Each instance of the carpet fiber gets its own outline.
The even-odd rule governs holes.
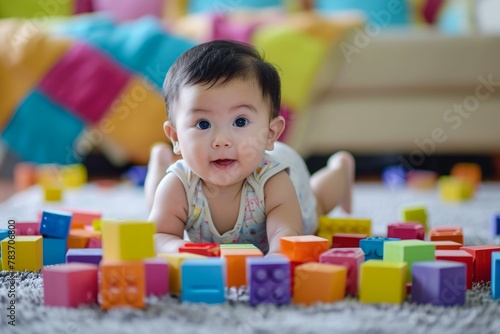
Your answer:
[[[317,305],[310,307],[291,305],[279,307],[268,305],[253,307],[248,305],[246,291],[228,290],[228,302],[222,305],[208,305],[180,303],[178,299],[170,297],[148,299],[148,306],[144,311],[125,308],[103,312],[97,306],[72,309],[43,307],[43,283],[38,273],[28,273],[14,274],[4,271],[0,274],[0,333],[160,333],[204,333],[208,332],[227,333],[317,333],[321,332],[358,333],[498,333],[500,326],[500,302],[491,300],[489,284],[479,284],[467,293],[466,306],[448,308],[414,304],[407,301],[401,305],[362,304],[353,298],[332,304]],[[460,225],[464,228],[465,244],[498,244],[498,240],[492,240],[489,236],[489,218],[493,212],[500,212],[500,184],[482,184],[476,197],[472,200],[458,204],[448,204],[441,201],[437,191],[390,190],[378,184],[357,184],[354,193],[354,216],[371,218],[373,222],[373,234],[385,236],[387,224],[398,221],[398,209],[403,205],[419,203],[427,206],[430,226]],[[48,205],[42,202],[40,189],[32,188],[0,204],[0,228],[5,228],[9,219],[20,220],[34,220],[39,209],[63,206],[101,210],[106,218],[145,219],[147,215],[141,190],[124,184],[108,189],[90,185],[83,189],[65,193],[64,203]],[[8,324],[8,307],[13,299],[15,303],[15,327]],[[11,281],[15,281],[15,299],[7,297]],[[341,214],[334,210],[333,215]]]

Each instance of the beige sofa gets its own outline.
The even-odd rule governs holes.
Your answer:
[[[362,37],[363,31],[359,29],[334,48],[319,77],[308,107],[292,122],[288,141],[305,157],[315,154],[328,154],[343,148],[358,154],[372,154],[399,153],[417,156],[437,153],[466,154],[500,153],[500,35],[450,36],[440,34],[432,30],[386,31]]]

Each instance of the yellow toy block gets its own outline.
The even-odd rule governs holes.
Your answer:
[[[62,180],[64,186],[68,188],[77,188],[83,186],[88,180],[87,171],[86,167],[82,164],[72,164],[74,165],[69,165],[61,167],[60,173]]]
[[[57,182],[53,182],[55,183],[46,183],[42,185],[43,190],[44,194],[44,198],[46,202],[59,202],[62,200],[63,194],[63,188],[61,184]]]
[[[329,303],[344,299],[346,286],[347,272],[347,268],[344,266],[329,264],[311,262],[300,265],[295,268],[294,279],[294,286],[293,303],[300,304],[311,305],[318,302]]]
[[[312,235],[305,235],[301,236],[280,237],[280,253],[286,256],[290,261],[303,263],[308,262],[319,262],[319,256],[330,248],[328,240],[324,238]]]
[[[442,200],[448,202],[458,202],[472,198],[474,190],[474,184],[470,181],[453,177],[442,176],[444,177],[440,177],[438,182],[440,195]]]
[[[164,258],[167,260],[169,267],[169,289],[170,293],[177,294],[181,293],[181,266],[184,260],[189,259],[193,259],[208,258],[204,256],[191,253],[173,253],[171,254],[158,254],[158,257]]]
[[[95,232],[96,231],[102,231],[102,219],[96,219],[92,221],[92,226]]]
[[[138,261],[155,256],[154,243],[153,237],[156,231],[154,223],[145,221],[129,221],[105,220],[102,225],[102,237],[103,259],[107,260]]]
[[[144,308],[145,304],[145,270],[143,262],[137,261],[127,262],[103,260],[100,265],[101,281],[100,279],[101,308],[105,310],[118,307],[127,306],[138,308]]]
[[[3,270],[14,271],[37,271],[42,269],[43,263],[43,243],[42,236],[16,236],[15,239],[6,238],[1,241],[2,264]]]
[[[320,216],[318,223],[319,223],[318,230],[316,234],[321,237],[327,239],[331,248],[332,244],[332,239],[333,235],[338,233],[355,234],[364,234],[371,237],[371,220],[363,218],[330,217],[326,216]]]
[[[261,250],[257,248],[220,248],[220,257],[226,260],[226,283],[228,287],[238,287],[247,285],[246,264],[246,259],[249,257],[263,257],[263,254]]]
[[[435,245],[421,240],[401,240],[399,241],[385,242],[383,246],[383,261],[403,262],[407,262],[407,274],[406,279],[408,283],[412,281],[412,274],[411,270],[413,263],[425,261],[435,261]]]
[[[407,297],[406,282],[407,264],[404,262],[393,262],[378,260],[369,260],[361,264],[360,269],[359,294],[359,301],[365,303],[390,303],[401,304]]]
[[[423,225],[425,229],[426,235],[429,230],[428,221],[428,217],[427,212],[425,206],[416,205],[414,206],[405,206],[400,209],[400,217],[403,222],[417,222]]]

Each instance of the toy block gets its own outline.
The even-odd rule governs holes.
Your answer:
[[[72,214],[70,213],[59,211],[43,211],[42,214],[39,233],[45,236],[50,237],[56,238],[67,239],[69,232],[72,218]]]
[[[21,271],[25,270],[30,271],[37,271],[42,269],[43,263],[43,245],[42,236],[15,236],[15,239],[11,239],[9,235],[9,238],[3,239],[1,242],[2,266],[3,270],[14,271]]]
[[[436,248],[436,252],[438,250],[460,250],[460,249],[463,245],[459,243],[453,241],[449,241],[445,240],[446,241],[427,241],[431,244],[434,244]]]
[[[480,183],[482,179],[482,171],[480,165],[475,163],[457,163],[451,168],[450,175],[453,177],[458,179],[467,181],[473,184],[474,187]]]
[[[187,243],[180,247],[179,248],[179,253],[185,252],[190,253],[201,255],[209,257],[218,257],[220,254],[220,248],[219,244],[215,243]]]
[[[44,200],[47,202],[58,202],[62,201],[63,195],[63,185],[57,182],[53,182],[51,183],[46,183],[42,184],[42,187],[44,195]]]
[[[170,254],[158,254],[158,256],[167,260],[169,268],[169,292],[173,294],[179,294],[181,291],[181,266],[183,262],[187,259],[206,259],[206,257],[201,255],[189,253],[174,253]]]
[[[290,262],[285,256],[271,256],[273,257],[258,258],[256,257],[248,258],[246,262],[247,280],[249,288],[249,301],[251,305],[257,305],[263,303],[271,303],[276,305],[280,305],[289,303],[291,299],[291,288],[290,290],[291,278]]]
[[[66,253],[66,262],[68,263],[72,262],[87,263],[99,265],[102,259],[102,249],[97,248],[93,249],[89,248],[80,248],[74,249],[70,248]]]
[[[208,40],[218,40],[223,39],[230,40],[234,40],[246,43],[251,43],[251,37],[254,31],[258,26],[260,24],[252,22],[234,22],[222,15],[211,15],[211,33]]]
[[[15,192],[19,192],[28,188],[36,184],[37,180],[36,175],[36,165],[29,163],[16,163],[13,172]]]
[[[66,262],[65,257],[67,249],[67,239],[54,238],[43,236],[43,265],[45,266],[49,265],[62,264]]]
[[[6,229],[0,228],[0,241],[4,240],[2,239],[8,238],[9,234],[9,229]],[[14,234],[17,236],[17,233]],[[17,223],[15,224],[17,225]],[[17,226],[15,227],[17,228]],[[1,255],[1,251],[0,253]]]
[[[466,297],[466,264],[448,261],[430,261],[415,263],[412,268],[412,273],[413,277],[412,284],[412,294],[411,292],[412,301],[418,304],[431,304],[437,306],[447,306],[464,305]]]
[[[144,308],[145,304],[145,276],[144,263],[140,261],[116,261],[102,260],[100,266],[100,286],[101,308],[105,310],[123,306],[128,306],[136,308]]]
[[[122,0],[119,4],[112,0],[92,0],[93,7],[96,12],[106,12],[112,15],[113,19],[117,22],[133,21],[145,16],[153,16],[160,19],[163,12],[164,0],[146,0],[139,3],[133,0]]]
[[[464,243],[464,239],[463,235],[462,230],[461,228],[455,228],[452,227],[448,228],[434,228],[430,231],[429,236],[430,240],[433,241],[453,241],[462,244]]]
[[[68,248],[92,248],[88,246],[88,245],[91,238],[97,239],[101,239],[101,232],[91,230],[79,229],[71,229],[69,233],[68,240]]]
[[[90,238],[87,245],[87,248],[91,249],[98,248],[102,248],[102,242],[101,238]]]
[[[145,185],[144,184],[147,172],[147,166],[133,166],[128,170],[126,171],[124,175],[126,179],[130,181],[133,185],[141,187]]]
[[[293,293],[293,303],[300,304],[311,305],[317,303],[330,303],[344,299],[345,295],[347,275],[347,268],[344,266],[321,263],[306,263],[296,267],[295,272],[294,288]]]
[[[440,260],[458,262],[462,263],[466,265],[466,279],[465,283],[467,289],[472,289],[473,277],[474,264],[474,260],[473,256],[465,251],[461,250],[436,250],[435,255],[435,260]]]
[[[62,208],[61,211],[69,212],[72,213],[72,217],[71,226],[73,228],[77,228],[82,226],[93,226],[93,222],[97,220],[101,220],[102,216],[102,212],[98,211],[67,208]],[[94,230],[100,230],[94,228]]]
[[[294,284],[295,276],[295,271],[296,267],[302,264],[304,264],[303,262],[291,261],[290,262],[290,294],[292,297],[293,293]]]
[[[68,264],[61,264],[53,266],[44,267],[42,271],[44,295],[44,305],[48,306],[71,307],[75,308],[81,305],[93,304],[97,303],[98,291],[98,266],[94,264],[78,263],[70,263]]]
[[[436,172],[427,170],[410,170],[407,175],[407,181],[406,183],[409,188],[426,190],[424,189],[432,189],[436,186],[438,175]]]
[[[411,269],[413,264],[417,262],[428,261],[433,261],[435,258],[435,246],[424,241],[418,240],[403,240],[399,241],[388,242],[384,243],[384,248],[383,261],[407,262],[407,282],[411,282]]]
[[[164,258],[156,257],[143,260],[145,269],[145,282],[146,296],[154,295],[157,296],[163,296],[168,294],[169,282],[169,269],[167,260]]]
[[[326,251],[320,255],[320,263],[325,263],[330,264],[341,265],[347,268],[346,285],[346,295],[356,295],[358,291],[358,278],[359,268],[361,264],[365,261],[365,255],[361,248],[343,248],[341,249],[330,249]]]
[[[25,235],[27,236],[32,235],[40,235],[39,231],[40,227],[40,223],[38,222],[16,222],[15,227],[15,232],[16,236]]]
[[[474,184],[466,180],[459,179],[454,177],[447,176],[443,176],[439,178],[438,184],[439,186],[439,191],[441,199],[446,202],[458,202],[470,199],[473,195],[474,189]]]
[[[280,253],[284,254],[290,261],[301,262],[319,262],[319,255],[330,248],[329,240],[321,237],[310,235],[304,235],[302,236],[281,237],[280,242]]]
[[[258,249],[254,249],[250,248],[246,249],[230,248],[222,248],[220,251],[220,257],[226,260],[226,283],[228,287],[235,287],[246,286],[247,284],[246,264],[247,258],[254,257],[263,257],[263,253]]]
[[[423,206],[406,206],[401,208],[400,213],[401,219],[405,222],[417,222],[423,225],[425,229],[426,233],[429,229],[428,222],[427,223],[428,217],[428,215],[425,207]]]
[[[220,249],[258,249],[255,245],[251,244],[221,244],[219,245]]]
[[[156,230],[154,223],[145,221],[130,221],[104,220],[102,226],[102,244],[104,252],[103,256],[105,260],[138,261],[155,256],[153,237]]]
[[[492,255],[492,267],[491,286],[492,296],[493,300],[497,300],[500,299],[500,252],[493,252]]]
[[[336,217],[320,216],[318,222],[319,223],[318,227],[317,236],[327,239],[329,243],[330,248],[333,235],[337,233],[364,234],[370,236],[371,234],[371,219],[353,218],[344,218]]]
[[[83,164],[71,164],[69,165],[61,166],[60,173],[62,180],[62,182],[65,188],[77,188],[82,186],[88,182],[88,178],[87,169]]]
[[[500,234],[500,213],[496,213],[492,214],[490,222],[490,229],[492,238],[497,238]]]
[[[39,164],[36,169],[36,175],[37,183],[41,185],[55,183],[61,183],[62,181],[59,171],[60,171],[59,166],[60,165],[48,163],[42,163],[44,164]]]
[[[385,242],[396,241],[402,240],[399,238],[392,238],[374,237],[370,237],[360,241],[360,247],[364,253],[364,259],[365,261],[373,259],[377,259],[382,260],[383,258],[384,248],[383,246]]]
[[[208,258],[204,259],[186,259],[181,265],[181,300],[184,302],[216,304],[224,303],[226,299],[225,297],[224,278],[225,274],[224,265],[224,260],[220,258]],[[200,277],[204,278],[200,282]]]
[[[406,184],[407,171],[404,167],[400,166],[388,166],[383,169],[381,177],[384,184],[392,189],[397,188],[404,188]]]
[[[359,247],[359,241],[368,237],[366,234],[355,234],[339,233],[335,233],[332,238],[332,248],[355,248]]]
[[[410,240],[414,239],[423,240],[425,239],[425,227],[421,223],[417,222],[399,222],[393,223],[388,225],[387,230],[387,236],[390,238],[398,238],[402,240]]]
[[[406,299],[407,293],[407,277],[408,266],[406,262],[397,262],[377,260],[370,260],[361,264],[360,268],[359,289],[359,301],[363,303],[387,303],[400,304]],[[392,244],[393,242],[384,244]]]
[[[92,226],[95,232],[96,231],[101,231],[102,229],[102,219],[97,219],[92,221]]]
[[[491,253],[495,252],[500,251],[500,247],[492,245],[480,245],[476,246],[464,246],[460,248],[470,254],[474,257],[473,282],[478,282],[482,281],[487,282],[491,279]]]

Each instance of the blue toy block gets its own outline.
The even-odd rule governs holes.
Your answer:
[[[61,264],[67,262],[65,257],[67,246],[67,241],[66,239],[46,237],[44,235],[43,240],[43,266],[50,265]]]
[[[360,247],[363,251],[365,255],[365,261],[374,259],[381,260],[383,259],[383,248],[384,242],[389,241],[398,241],[402,239],[398,238],[375,237],[371,237],[360,240]]]
[[[271,257],[251,257],[247,258],[246,263],[247,281],[249,285],[249,291],[250,297],[249,301],[251,305],[257,305],[263,303],[270,303],[280,305],[289,303],[291,299],[291,277],[290,262],[287,258],[280,256],[275,256]]]
[[[237,9],[257,9],[269,7],[281,7],[285,4],[283,0],[247,0],[243,1],[225,0],[214,1],[198,0],[190,0],[188,6],[188,13],[198,13],[205,12],[220,13],[233,11]]]
[[[181,266],[181,300],[184,302],[215,304],[225,303],[225,295],[224,283],[225,271],[224,260],[219,258],[207,258],[205,259],[186,259]]]
[[[384,184],[391,189],[396,188],[404,188],[406,184],[407,172],[406,168],[402,166],[389,166],[383,169],[381,177]]]
[[[144,184],[148,168],[146,167],[148,166],[133,166],[125,173],[125,177],[131,181],[134,185],[139,186],[144,186]]]
[[[500,213],[494,213],[491,217],[490,225],[491,235],[493,238],[497,238],[500,234]]]
[[[63,239],[67,239],[69,232],[71,224],[72,217],[72,213],[65,212],[59,211],[43,211],[40,226],[39,232],[44,236]]]
[[[69,248],[66,253],[66,263],[74,262],[94,264],[99,265],[102,259],[103,252],[102,248]]]
[[[0,229],[0,242],[4,239],[8,237],[9,235],[8,231],[10,230],[6,229]],[[1,246],[0,248],[0,259],[1,257]]]
[[[500,299],[500,252],[494,252],[492,253],[491,272],[491,286],[492,296],[493,300],[497,300]]]

